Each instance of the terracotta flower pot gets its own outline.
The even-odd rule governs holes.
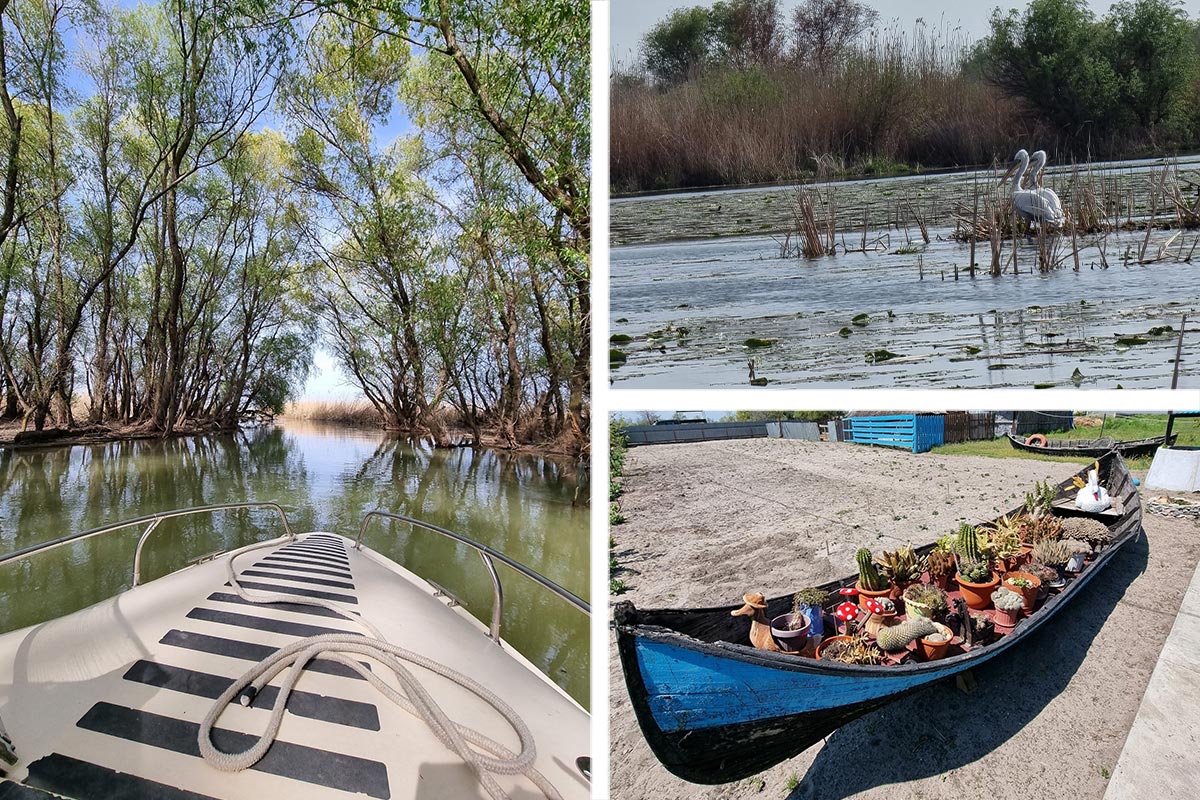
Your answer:
[[[817,648],[816,653],[816,658],[820,661],[823,657],[823,653],[832,642],[843,641],[847,642],[852,641],[852,637],[845,635],[839,635],[826,638]]]
[[[798,653],[804,650],[807,644],[808,637],[811,624],[807,616],[802,614],[796,615],[788,613],[775,617],[771,622],[771,632],[783,651],[790,653]],[[802,621],[802,625],[793,630],[790,626],[797,618]]]
[[[963,597],[969,608],[977,610],[987,609],[991,604],[991,594],[999,584],[1000,580],[999,574],[993,571],[991,575],[991,579],[988,583],[975,584],[965,581],[961,575],[956,575],[956,581]]]
[[[1003,586],[1022,595],[1025,614],[1032,614],[1036,607],[1041,583],[1040,579],[1030,573],[1016,571],[1003,574],[1001,582]],[[1031,586],[1022,588],[1008,583],[1013,578],[1023,578],[1030,582]]]
[[[945,634],[945,641],[941,642],[935,642],[925,638],[919,639],[919,645],[922,653],[926,661],[938,660],[945,656],[952,639],[952,633],[948,627],[939,623],[935,623],[939,633]]]
[[[862,609],[867,610],[865,603],[868,598],[888,598],[892,590],[892,586],[889,581],[888,585],[884,590],[875,591],[867,590],[861,586],[861,582],[857,582],[856,587],[859,592],[859,597],[858,601],[859,605]]]
[[[932,584],[946,591],[949,581],[949,575],[932,575]]]
[[[994,619],[996,625],[1010,628],[1015,626],[1019,620],[1020,609],[1004,610],[996,608]]]

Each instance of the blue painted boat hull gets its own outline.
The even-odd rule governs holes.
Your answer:
[[[689,781],[708,784],[735,781],[753,775],[807,749],[844,724],[928,684],[978,666],[1013,647],[1063,609],[1141,529],[1140,507],[1133,481],[1118,453],[1112,452],[1101,459],[1101,479],[1125,505],[1121,519],[1109,527],[1114,539],[1075,580],[999,641],[938,661],[885,666],[853,666],[758,650],[748,645],[745,619],[729,616],[735,606],[704,609],[638,609],[630,603],[619,603],[614,610],[618,651],[637,720],[652,750],[669,771]],[[790,594],[768,600],[768,619],[791,605]],[[856,575],[823,586],[831,591],[854,582]],[[1072,486],[1069,479],[1059,489]]]

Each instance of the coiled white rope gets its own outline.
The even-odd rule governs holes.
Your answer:
[[[359,674],[393,703],[423,719],[440,741],[470,765],[484,789],[495,800],[509,798],[493,776],[523,774],[550,800],[562,800],[556,789],[533,765],[537,755],[532,733],[520,715],[490,689],[451,668],[422,655],[388,643],[380,631],[357,612],[329,601],[282,593],[250,594],[239,584],[233,564],[235,558],[260,548],[278,545],[276,540],[246,547],[228,555],[227,574],[231,586],[241,598],[256,605],[285,602],[326,608],[348,617],[368,631],[369,637],[350,633],[326,634],[309,637],[283,647],[251,668],[221,693],[201,724],[198,738],[201,756],[213,767],[229,772],[249,769],[265,755],[277,736],[289,696],[309,661],[318,657],[345,665]],[[410,662],[453,681],[491,705],[517,733],[522,748],[518,754],[475,730],[451,720],[403,662]],[[212,742],[212,729],[235,696],[244,707],[250,705],[259,691],[284,670],[288,672],[283,678],[264,733],[250,748],[236,754],[218,750]],[[391,686],[349,654],[371,657],[391,670],[398,680],[399,688]]]

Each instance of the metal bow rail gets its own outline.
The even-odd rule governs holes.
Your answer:
[[[374,509],[364,516],[355,545],[361,552],[363,535],[373,518],[384,518],[409,524],[416,528],[423,529],[469,546],[479,554],[490,575],[493,585],[493,603],[489,635],[498,645],[501,640],[500,634],[503,605],[503,588],[493,561],[497,560],[565,600],[584,614],[590,615],[590,605],[576,595],[533,570],[494,549],[455,532],[408,516]]]
[[[139,539],[134,556],[132,585],[136,587],[140,582],[141,554],[146,541],[163,520],[210,512],[248,508],[271,508],[279,513],[287,538],[291,539],[295,537],[283,507],[274,502],[244,502],[210,505],[173,510],[113,523],[37,544],[0,556],[0,566],[65,545],[103,534],[136,526],[147,525]]]

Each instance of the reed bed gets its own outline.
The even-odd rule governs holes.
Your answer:
[[[288,403],[281,417],[283,419],[300,420],[369,427],[382,427],[384,423],[383,417],[367,400],[354,400],[352,401],[301,401]]]

